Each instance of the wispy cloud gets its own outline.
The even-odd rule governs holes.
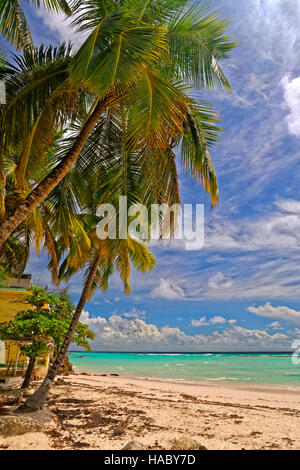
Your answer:
[[[225,217],[220,217],[208,222],[206,229],[205,242],[205,248],[217,250],[238,250],[247,251],[265,249],[274,249],[278,250],[295,249],[300,250],[300,200],[286,199],[288,200],[279,200],[274,203],[278,210],[273,210],[257,219],[249,218],[239,219],[239,223]]]
[[[290,134],[300,137],[300,77],[292,79],[288,76],[287,76],[282,79],[282,84],[284,91],[285,102],[289,112],[288,116],[286,118],[287,123]]]

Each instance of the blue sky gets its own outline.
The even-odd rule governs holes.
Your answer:
[[[205,245],[203,250],[187,251],[177,246],[152,248],[157,258],[157,265],[152,272],[144,275],[133,273],[131,280],[132,293],[129,297],[122,294],[122,286],[116,277],[112,279],[108,293],[97,292],[87,305],[84,318],[97,333],[93,349],[102,350],[288,350],[294,339],[299,338],[300,318],[300,188],[299,181],[300,159],[300,2],[296,0],[221,0],[217,3],[231,21],[230,31],[240,44],[223,66],[234,92],[230,95],[198,93],[201,98],[209,99],[219,112],[225,129],[212,154],[220,185],[220,205],[211,211],[208,196],[185,176],[180,175],[180,186],[183,203],[205,203]],[[43,12],[34,13],[27,8],[35,41],[46,43],[72,39],[78,45],[81,39],[68,30],[62,19]],[[34,280],[49,284],[46,254],[40,258],[33,254],[26,271],[32,273]],[[75,276],[69,286],[74,302],[78,299],[82,283],[82,275]]]

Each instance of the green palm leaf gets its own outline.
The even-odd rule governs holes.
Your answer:
[[[158,61],[161,56],[167,49],[167,39],[165,31],[163,28],[145,24],[136,25],[132,20],[129,14],[122,12],[109,13],[99,20],[97,25],[78,51],[75,56],[73,63],[72,76],[75,82],[83,81],[91,87],[99,95],[103,95],[115,87],[123,87],[132,82],[134,77],[140,72],[146,63]]]
[[[228,25],[221,13],[214,10],[210,4],[202,1],[197,1],[192,4],[178,11],[168,21],[168,30],[170,45],[169,65],[178,78],[194,85],[211,89],[220,88],[224,88],[230,91],[230,85],[223,72],[220,65],[220,61],[228,57],[228,53],[238,44],[233,39],[225,34]]]
[[[24,13],[19,0],[0,0],[0,29],[1,33],[11,44],[15,45],[17,49],[33,50],[34,47],[29,27]],[[66,0],[25,0],[37,8],[43,7],[52,12],[59,12],[61,11],[69,15],[71,11]]]

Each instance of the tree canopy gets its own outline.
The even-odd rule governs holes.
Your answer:
[[[0,325],[0,340],[16,340],[24,343],[20,345],[21,351],[28,357],[36,357],[52,351],[56,355],[65,337],[71,322],[73,314],[75,308],[71,301],[54,293],[50,293],[38,286],[33,286],[28,289],[28,294],[25,299],[29,306],[28,310],[23,310],[18,312],[13,320]],[[94,335],[87,325],[80,322],[77,325],[73,339],[74,343],[85,348],[87,350],[91,350],[89,341],[94,339]]]

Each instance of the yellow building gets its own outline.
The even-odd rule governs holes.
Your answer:
[[[9,286],[0,289],[0,323],[4,323],[13,320],[18,311],[28,309],[28,305],[25,300],[27,293],[26,289],[30,286],[31,275],[23,275],[20,280],[14,279],[9,282]],[[0,382],[9,382],[8,377],[21,377],[24,375],[29,359],[25,357],[20,350],[21,343],[17,341],[0,341]],[[37,359],[36,370],[36,375],[43,377],[47,371],[49,363],[49,355],[44,355],[46,356]]]

